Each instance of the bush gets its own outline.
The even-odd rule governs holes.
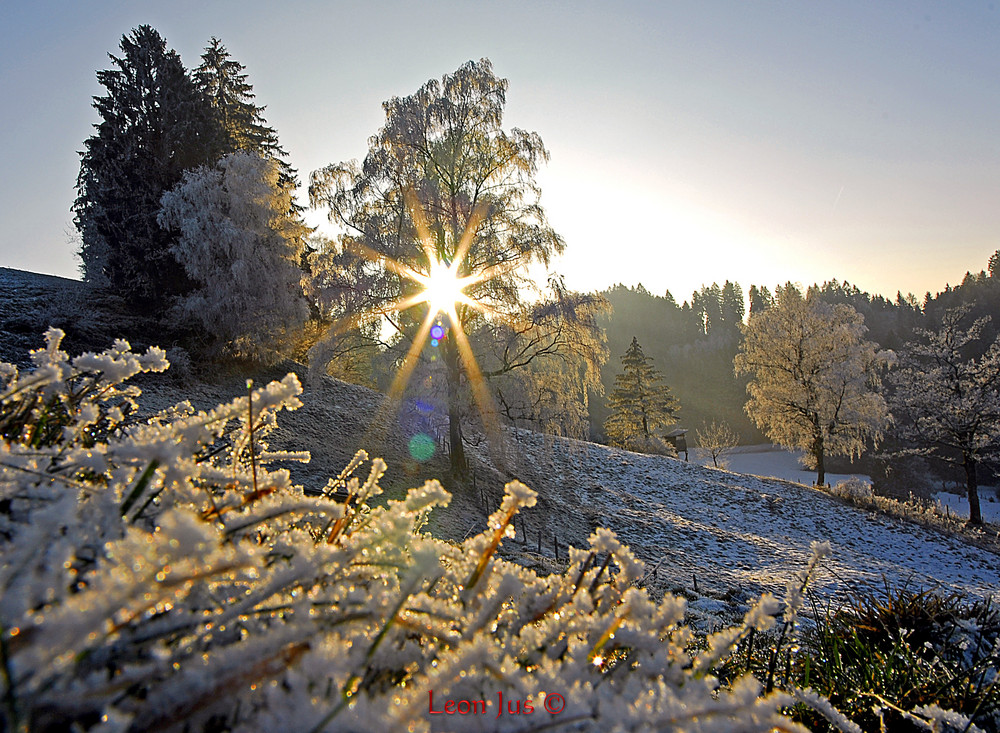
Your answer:
[[[871,500],[873,496],[872,486],[867,482],[852,476],[846,480],[838,483],[829,491],[835,495],[853,502],[866,502]]]
[[[133,418],[138,391],[121,383],[133,374],[167,368],[162,350],[136,356],[123,341],[106,352],[70,358],[58,348],[62,333],[50,329],[47,347],[34,352],[32,373],[0,364],[0,671],[4,685],[1,724],[11,731],[130,731],[515,730],[550,727],[578,730],[802,731],[781,712],[806,693],[766,692],[752,676],[736,676],[721,687],[713,672],[738,643],[772,626],[779,604],[767,594],[747,613],[742,625],[710,635],[695,653],[682,598],[668,594],[657,604],[637,584],[644,567],[607,529],[595,530],[588,549],[571,549],[565,571],[544,577],[495,556],[517,512],[536,503],[536,493],[514,480],[483,532],[460,543],[438,540],[420,530],[430,511],[450,498],[435,480],[410,491],[405,499],[373,506],[385,464],[358,454],[320,497],[306,497],[273,462],[308,459],[307,455],[270,452],[265,442],[280,410],[298,408],[300,387],[293,374],[205,413],[183,403],[142,423]],[[812,564],[791,585],[781,635],[792,628],[803,590],[826,548],[816,545]],[[483,701],[483,714],[439,715],[449,701]]]

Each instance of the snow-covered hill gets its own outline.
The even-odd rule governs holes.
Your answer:
[[[584,547],[587,535],[600,525],[612,528],[649,567],[649,586],[694,592],[738,601],[767,589],[781,592],[793,573],[804,565],[812,540],[830,540],[834,549],[818,585],[826,594],[891,585],[934,586],[987,596],[1000,590],[1000,556],[933,530],[848,506],[817,490],[789,482],[707,468],[680,460],[630,453],[589,443],[520,432],[507,431],[506,446],[473,446],[475,485],[445,484],[455,495],[452,505],[432,519],[431,529],[442,536],[460,538],[481,528],[488,511],[494,508],[505,480],[517,477],[540,492],[540,502],[518,524],[518,537],[505,543],[504,554],[526,564],[549,568],[557,550],[564,559],[567,544]],[[386,458],[391,468],[384,483],[390,495],[445,472],[447,463],[440,454],[422,465],[410,458],[406,448],[410,435],[407,420],[383,409],[382,396],[364,388],[327,379],[321,384],[307,386],[302,410],[280,416],[273,446],[309,450],[314,458],[308,466],[290,465],[295,480],[308,488],[319,488],[361,447]],[[24,344],[41,345],[40,313],[50,313],[62,294],[77,304],[88,302],[78,282],[0,268],[0,360],[24,361]],[[158,409],[188,398],[198,407],[209,407],[244,392],[247,376],[260,383],[301,367],[288,362],[279,369],[181,380],[164,377],[145,380],[143,404]]]
[[[675,459],[637,454],[582,442],[521,433],[519,445],[523,480],[539,489],[552,505],[549,525],[571,527],[582,516],[593,526],[610,526],[644,561],[657,568],[657,580],[670,588],[693,589],[695,576],[703,593],[707,588],[713,596],[742,597],[756,595],[761,589],[782,590],[793,572],[805,564],[811,540],[830,540],[834,551],[817,586],[827,593],[884,588],[885,583],[915,587],[937,586],[984,596],[1000,591],[1000,556],[930,529],[845,504],[816,489],[794,483],[709,468]]]

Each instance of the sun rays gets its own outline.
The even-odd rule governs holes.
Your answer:
[[[451,248],[447,237],[432,235],[423,210],[413,190],[408,188],[405,197],[427,265],[417,269],[359,243],[352,243],[349,248],[357,256],[382,267],[417,286],[417,291],[382,306],[366,315],[380,314],[384,316],[422,306],[426,308],[423,319],[412,338],[405,357],[392,382],[383,408],[374,424],[385,425],[390,411],[395,412],[429,341],[432,346],[455,349],[453,357],[463,368],[491,446],[498,444],[499,423],[494,403],[465,331],[472,310],[493,318],[504,316],[474,293],[475,288],[514,269],[522,263],[516,261],[469,270],[467,259],[486,209],[482,203],[473,210],[457,243]],[[334,336],[355,326],[362,320],[356,316],[344,320],[334,328]],[[433,328],[438,337],[431,337]]]

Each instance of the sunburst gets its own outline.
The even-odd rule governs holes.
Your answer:
[[[391,385],[385,407],[391,409],[398,404],[426,345],[433,325],[442,316],[448,321],[447,333],[453,338],[491,444],[495,444],[499,435],[497,414],[493,400],[468,340],[460,313],[460,305],[491,316],[500,317],[500,313],[482,301],[470,296],[469,290],[516,268],[520,263],[516,261],[486,267],[462,274],[465,262],[486,209],[482,204],[473,210],[451,258],[443,257],[437,250],[415,193],[409,188],[405,195],[426,259],[426,268],[416,269],[358,243],[351,245],[354,253],[418,285],[419,291],[382,306],[379,310],[383,315],[403,311],[426,304],[427,311],[411,343],[405,358]],[[357,324],[360,319],[356,317],[345,322],[336,330],[341,332]]]

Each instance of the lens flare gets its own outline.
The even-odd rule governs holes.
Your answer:
[[[500,439],[499,420],[494,402],[465,334],[462,316],[474,310],[496,318],[504,318],[503,314],[469,294],[469,290],[520,267],[523,263],[518,258],[474,270],[466,264],[466,258],[487,209],[482,203],[472,211],[459,241],[450,246],[437,242],[432,236],[416,194],[412,188],[405,191],[406,203],[411,212],[426,260],[426,268],[418,270],[357,242],[348,246],[356,255],[384,267],[388,270],[420,286],[417,292],[380,307],[375,312],[387,317],[391,311],[403,311],[426,304],[426,314],[412,339],[409,349],[388,391],[388,397],[372,425],[383,425],[391,405],[398,405],[425,346],[430,339],[432,348],[441,345],[446,335],[454,336],[453,346],[462,364],[491,447],[499,447]],[[361,320],[362,316],[354,316],[333,327],[332,336],[342,333]],[[436,355],[430,354],[430,361],[437,361]],[[446,318],[447,329],[441,323]]]

